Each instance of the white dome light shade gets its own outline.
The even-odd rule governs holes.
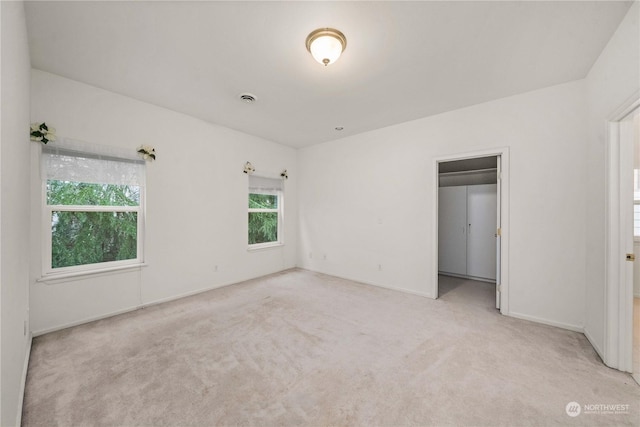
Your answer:
[[[335,62],[340,56],[346,47],[346,38],[340,31],[328,28],[324,28],[313,31],[307,38],[306,45],[308,50],[316,61],[326,66]]]
[[[311,44],[310,51],[315,60],[320,63],[325,65],[325,66],[334,62],[338,59],[342,52],[342,45],[339,40],[331,36],[322,36],[315,39]]]

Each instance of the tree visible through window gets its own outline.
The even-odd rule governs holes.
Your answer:
[[[106,148],[94,147],[84,143],[73,146],[73,142],[59,145],[49,144],[42,149],[42,165],[44,217],[43,222],[43,274],[69,273],[140,264],[142,260],[142,238],[145,161],[139,159],[115,156],[110,153],[105,154]],[[96,153],[78,150],[95,148]]]
[[[47,182],[47,201],[51,214],[51,265],[53,269],[72,266],[136,259],[137,255],[138,216],[137,208],[140,204],[140,187],[136,186],[86,183],[51,180]],[[134,210],[121,210],[123,207],[132,207]]]
[[[278,241],[278,195],[253,194],[249,194],[249,206],[250,210],[248,216],[249,244],[255,244]]]
[[[282,220],[281,210],[282,208],[282,180],[250,176],[248,200],[248,241],[249,245],[256,245],[274,243],[281,243],[281,238],[280,231]]]

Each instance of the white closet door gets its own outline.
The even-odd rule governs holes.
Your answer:
[[[495,236],[496,230],[497,206],[497,184],[467,186],[467,224],[468,228],[467,241],[467,275],[480,278],[496,280],[496,240]]]
[[[439,188],[439,197],[438,204],[439,209],[438,218],[439,226],[438,247],[439,245],[438,267],[440,272],[467,275],[467,264],[466,233],[467,223],[466,219],[467,213],[467,186],[457,186],[455,187],[443,187]]]

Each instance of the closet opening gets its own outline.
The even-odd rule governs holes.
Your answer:
[[[442,297],[449,294],[449,298],[466,301],[472,304],[500,308],[500,253],[501,171],[501,155],[488,156],[437,162],[438,187],[437,204],[437,228],[438,236],[437,261],[438,280],[436,297]]]

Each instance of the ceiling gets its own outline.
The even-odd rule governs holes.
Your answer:
[[[512,1],[424,2],[234,1],[134,1],[124,2],[69,1],[25,2],[32,67],[56,74],[293,147],[302,147],[585,77],[630,6],[631,2],[602,1],[534,2]],[[305,48],[305,37],[319,27],[335,27],[345,34],[348,41],[344,54],[335,64],[325,67],[315,62]],[[254,94],[258,101],[249,105],[238,98],[244,91]]]

